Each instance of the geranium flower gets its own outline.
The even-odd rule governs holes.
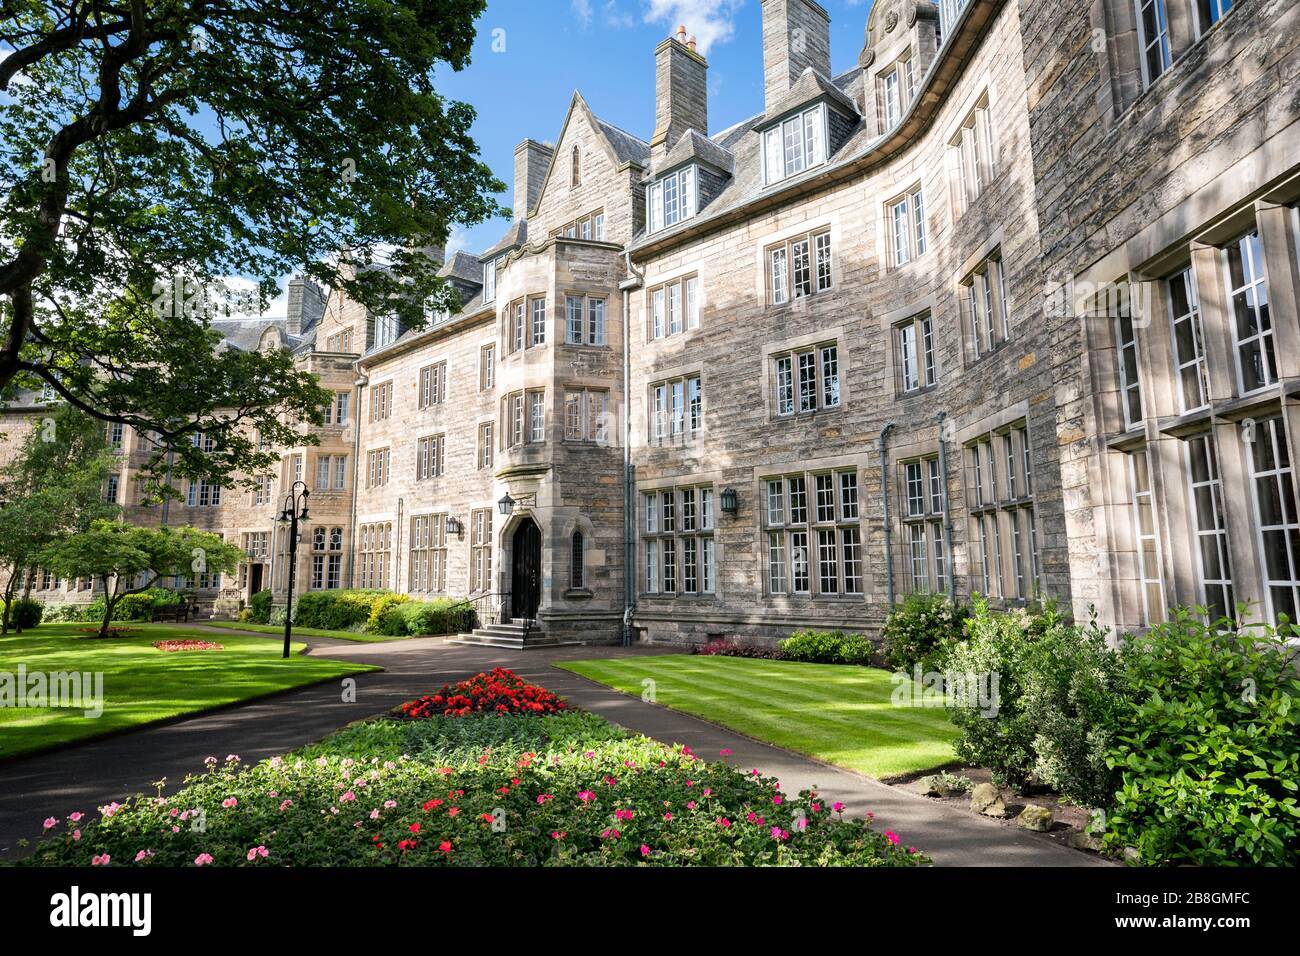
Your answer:
[[[154,856],[154,852],[150,849],[142,849],[135,855],[134,862],[138,863]]]
[[[643,857],[648,857],[651,851],[649,846],[643,843],[640,847],[640,852]]]
[[[448,811],[448,816],[453,817],[457,816],[459,813],[459,807],[451,807]]]
[[[222,801],[222,808],[233,808],[237,806],[238,802],[237,798],[231,796]]]
[[[665,812],[663,815],[663,819],[666,821],[670,821],[674,818],[671,812]]]
[[[409,831],[414,834],[418,834],[421,830],[422,826],[419,822],[415,822],[408,827]]]
[[[78,842],[81,838],[81,833],[80,829],[75,829],[72,834],[73,842]]]
[[[72,823],[77,823],[83,818],[83,814],[80,812],[74,812],[67,817]]]
[[[549,794],[539,794],[537,798],[537,802],[539,805],[549,801],[553,800],[553,795]]]
[[[427,812],[428,811],[441,805],[444,801],[439,798],[428,800],[423,806],[423,810]]]
[[[786,831],[777,826],[773,826],[770,831],[773,838],[779,841],[786,841],[789,837],[788,831]]]
[[[719,755],[724,758],[732,755],[733,751],[729,748],[724,748],[719,751]]]
[[[595,799],[595,793],[589,790],[579,791],[577,797],[584,803]]]
[[[349,790],[340,797],[340,802],[350,802],[355,801],[356,798],[355,793],[351,790]]]
[[[96,855],[92,856],[92,866],[109,865],[111,858],[108,853],[101,855]]]
[[[210,854],[205,852],[200,854],[195,858],[194,863],[195,866],[203,866],[208,865],[214,862],[214,857]]]
[[[44,824],[44,830],[48,830],[58,825],[57,819],[51,816],[45,819]]]
[[[842,813],[846,806],[841,802],[837,802],[832,805],[832,810],[836,813]]]
[[[259,845],[251,848],[247,851],[246,858],[250,862],[255,860],[257,857],[266,858],[269,854],[268,849],[263,845]]]
[[[439,850],[445,853],[449,853],[452,849],[452,843],[449,841],[444,841],[439,844]]]
[[[383,806],[386,809],[394,809],[397,805],[396,801],[391,799],[384,801]]]
[[[891,830],[887,830],[884,834],[891,844],[898,845],[901,839]]]

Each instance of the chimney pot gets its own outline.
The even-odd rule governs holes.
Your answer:
[[[693,35],[688,38],[687,45],[690,50],[694,52],[696,51],[697,43],[696,37]]]
[[[679,25],[676,32],[676,36],[679,42],[686,43],[686,29],[683,25]]]

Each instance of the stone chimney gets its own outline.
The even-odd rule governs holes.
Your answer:
[[[762,0],[762,27],[765,89],[765,111],[770,111],[809,66],[829,79],[831,75],[830,54],[830,16],[822,7],[812,0]]]
[[[530,139],[526,139],[515,148],[513,220],[517,222],[526,218],[540,194],[554,151],[552,146]]]
[[[687,130],[694,129],[704,136],[708,136],[707,61],[695,49],[694,37],[688,37],[684,26],[679,26],[676,35],[662,41],[655,49],[656,75],[656,126],[651,142],[651,160],[653,165],[663,158]]]
[[[326,302],[326,292],[322,287],[309,278],[296,274],[288,283],[286,313],[286,332],[291,335],[300,335],[304,329],[308,329],[323,316]]]

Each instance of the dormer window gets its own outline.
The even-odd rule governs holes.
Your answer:
[[[688,165],[656,180],[647,192],[647,227],[649,232],[653,233],[694,216],[697,208],[696,185],[696,169],[694,165]]]
[[[375,347],[380,348],[392,343],[397,339],[399,332],[399,322],[397,316],[392,314],[383,314],[376,317],[375,332]]]
[[[483,264],[483,289],[482,300],[486,303],[495,300],[498,260],[494,259]]]
[[[821,103],[790,117],[763,132],[764,147],[763,152],[764,184],[771,185],[820,165],[826,161],[826,120],[824,107]]]

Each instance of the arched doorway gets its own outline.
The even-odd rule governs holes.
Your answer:
[[[532,517],[525,517],[513,533],[512,544],[512,576],[511,580],[512,618],[534,619],[540,603],[541,589],[541,532]]]

